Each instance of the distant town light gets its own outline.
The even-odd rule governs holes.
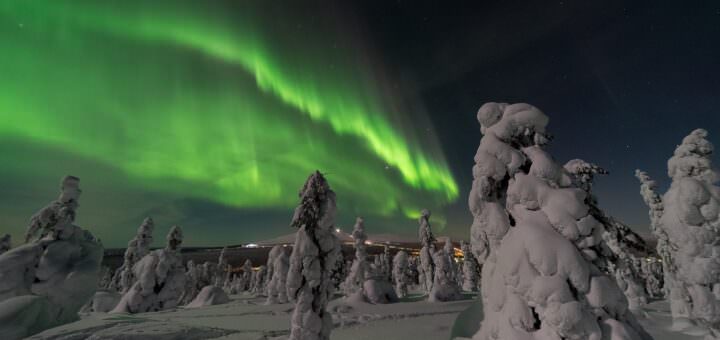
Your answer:
[[[334,230],[337,232],[335,233],[339,233],[342,231],[338,228]]]
[[[250,244],[246,244],[245,247],[248,248],[256,248],[260,247],[258,245],[253,243],[248,243]]]

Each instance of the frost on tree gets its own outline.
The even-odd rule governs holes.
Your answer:
[[[433,255],[435,252],[435,237],[434,237],[429,223],[430,211],[424,208],[419,219],[419,239],[421,247],[420,254],[420,264],[418,267],[419,275],[421,280],[420,284],[426,293],[430,294],[434,280],[435,266],[433,259]]]
[[[10,234],[6,234],[1,238],[0,239],[0,255],[6,252],[11,249],[11,236]]]
[[[355,251],[355,258],[351,266],[350,271],[342,286],[345,296],[350,297],[361,291],[367,276],[369,264],[367,262],[366,242],[367,238],[364,227],[364,221],[362,217],[357,217],[351,236],[353,238]]]
[[[395,291],[397,296],[401,298],[407,296],[408,292],[408,286],[410,282],[409,271],[409,267],[408,254],[402,250],[397,252],[393,260],[392,272],[392,276],[395,286]]]
[[[79,179],[73,176],[66,176],[61,183],[61,193],[58,199],[52,202],[33,216],[26,234],[27,243],[14,248],[0,255],[0,339],[19,339],[52,327],[78,320],[78,312],[94,295],[98,284],[103,253],[102,244],[90,233],[74,224],[80,194]]]
[[[185,270],[180,252],[180,248],[183,238],[181,228],[173,226],[166,237],[167,244],[165,248],[152,251],[141,259],[134,267],[134,274],[137,279],[135,283],[124,295],[112,313],[138,313],[164,310],[176,307],[183,293],[185,286]]]
[[[290,340],[329,340],[333,325],[331,314],[325,309],[333,291],[331,275],[336,261],[341,261],[342,257],[339,240],[334,233],[334,223],[336,211],[335,194],[330,188],[325,178],[320,172],[316,171],[308,179],[299,194],[301,202],[295,211],[291,226],[298,228],[292,253],[290,257],[290,264],[286,283],[288,295],[296,304],[291,318]]]
[[[570,174],[542,149],[549,139],[544,131],[549,119],[539,109],[527,104],[512,104],[487,103],[480,108],[478,116],[483,136],[476,155],[469,206],[474,218],[471,235],[473,253],[482,264],[481,291],[484,308],[484,319],[474,340],[497,339],[585,339],[590,340],[651,339],[628,310],[627,301],[615,281],[601,271],[594,262],[600,256],[593,247],[602,242],[603,225],[590,214],[590,208],[586,203],[587,193],[575,185]]]
[[[464,257],[462,267],[463,274],[463,278],[462,289],[465,291],[473,292],[478,290],[479,278],[479,266],[471,250],[469,242],[461,241],[461,249]]]
[[[673,155],[668,161],[668,174],[672,181],[669,189],[661,198],[655,191],[655,185],[646,174],[638,171],[637,175],[642,183],[641,192],[645,200],[651,207],[650,215],[654,232],[658,237],[658,252],[663,258],[665,266],[665,283],[668,288],[673,318],[676,327],[683,327],[692,323],[708,329],[714,338],[720,337],[720,259],[720,188],[715,184],[720,177],[712,168],[711,159],[713,145],[706,139],[707,131],[698,129],[691,132],[675,150]]]
[[[114,287],[121,293],[127,292],[136,280],[133,269],[134,265],[148,253],[153,240],[153,235],[154,223],[151,217],[146,217],[138,229],[136,235],[129,242],[124,254],[123,263],[117,270],[113,282]]]
[[[454,249],[449,238],[445,241],[445,246],[433,254],[433,261],[435,269],[432,288],[429,297],[430,302],[452,301],[461,298],[460,287],[457,281],[457,277],[455,271],[454,257],[450,252],[454,253]]]
[[[268,263],[268,273],[269,277],[267,287],[267,304],[288,303],[286,284],[289,267],[289,259],[284,247],[277,245],[270,251]]]

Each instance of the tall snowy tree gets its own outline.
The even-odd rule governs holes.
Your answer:
[[[336,212],[335,194],[322,174],[316,170],[308,179],[299,194],[301,202],[295,211],[292,222],[292,226],[298,228],[294,247],[290,259],[290,264],[287,280],[287,288],[289,297],[296,303],[291,319],[290,340],[329,340],[333,325],[331,316],[326,307],[333,291],[331,275],[336,261],[342,260],[340,243],[334,232],[334,224]]]
[[[364,221],[362,217],[357,217],[356,222],[353,228],[352,237],[354,242],[355,254],[355,258],[351,267],[350,271],[343,284],[343,290],[345,295],[349,297],[361,290],[366,279],[369,265],[367,261],[366,243],[367,237],[364,228]]]
[[[395,291],[398,297],[403,297],[407,296],[408,292],[408,286],[410,279],[408,274],[409,268],[408,256],[407,252],[402,250],[397,252],[393,260],[392,276],[395,284]]]
[[[681,328],[692,324],[706,328],[713,338],[720,338],[720,256],[720,187],[715,184],[720,177],[712,168],[711,159],[714,147],[707,139],[707,131],[698,128],[684,138],[681,144],[677,146],[672,157],[668,161],[668,174],[672,181],[669,189],[661,198],[655,191],[655,185],[646,174],[638,171],[637,176],[642,181],[641,193],[651,209],[650,214],[654,232],[658,237],[658,251],[666,262],[665,284],[669,287],[671,307],[675,328]]]
[[[77,320],[79,311],[87,301],[94,296],[98,284],[103,254],[103,245],[91,233],[74,224],[80,195],[79,178],[72,176],[67,176],[62,179],[60,197],[33,215],[26,234],[27,243],[0,254],[0,334],[3,339],[19,339],[52,327]]]
[[[287,275],[289,268],[289,259],[284,247],[277,245],[270,250],[269,258],[273,261],[268,263],[268,275],[270,275],[267,286],[267,300],[266,304],[287,303],[288,301],[286,285]]]
[[[484,308],[484,319],[474,340],[503,339],[586,339],[590,340],[651,339],[628,310],[627,301],[615,281],[601,271],[594,261],[600,256],[595,249],[602,241],[603,226],[590,212],[586,191],[576,185],[571,175],[542,149],[549,140],[545,131],[548,119],[539,109],[527,104],[510,104],[488,103],[479,108],[478,116],[483,136],[476,155],[469,205],[474,218],[471,234],[473,252],[483,264],[481,289]]]
[[[241,268],[242,272],[242,276],[241,277],[242,283],[241,290],[244,291],[249,291],[252,285],[253,269],[252,263],[250,259],[246,259],[246,260]]]
[[[146,217],[138,229],[135,236],[129,242],[124,254],[123,263],[117,270],[113,279],[113,283],[121,294],[128,291],[136,281],[133,268],[135,264],[149,252],[153,239],[152,235],[154,227],[154,223],[151,217]]]
[[[428,295],[431,292],[434,279],[435,267],[433,260],[433,255],[436,251],[435,238],[432,232],[429,221],[430,211],[424,208],[419,219],[419,239],[421,247],[420,254],[420,264],[417,269],[420,273],[421,280],[420,285]]]
[[[118,304],[112,312],[117,313],[136,313],[165,310],[177,306],[185,287],[185,270],[180,252],[180,246],[183,240],[182,230],[177,226],[172,226],[166,238],[167,243],[165,248],[152,251],[141,259],[134,267],[134,274],[137,280],[133,285],[123,296]]]
[[[228,282],[230,278],[229,271],[229,263],[227,257],[227,247],[223,247],[220,253],[218,260],[218,267],[217,276],[215,279],[215,286],[222,286],[227,280]]]
[[[1,238],[0,239],[0,254],[2,254],[6,252],[12,248],[11,240],[11,236],[10,234],[6,234]]]
[[[478,290],[479,278],[479,266],[476,259],[471,250],[470,244],[464,241],[461,242],[461,247],[463,254],[463,264],[462,268],[463,272],[463,279],[462,288],[464,291],[468,291],[473,292]]]

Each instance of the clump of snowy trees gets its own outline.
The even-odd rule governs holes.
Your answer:
[[[136,281],[133,285],[123,296],[118,304],[112,312],[117,313],[134,313],[158,311],[175,307],[179,302],[185,288],[185,270],[180,252],[180,247],[183,239],[182,230],[177,226],[172,226],[166,238],[167,243],[165,248],[153,251],[144,256],[133,268]]]
[[[663,259],[664,283],[669,293],[672,314],[675,328],[683,328],[694,325],[706,328],[714,339],[720,337],[720,252],[720,188],[715,184],[720,177],[717,172],[712,169],[711,158],[714,146],[706,139],[707,131],[698,128],[684,138],[681,144],[677,146],[672,157],[668,161],[668,174],[672,181],[669,190],[662,196],[658,195],[655,182],[644,172],[637,170],[636,175],[641,182],[641,194],[650,208],[651,230],[658,239],[657,251]]]
[[[445,246],[433,254],[433,262],[435,270],[433,277],[433,283],[429,297],[430,302],[455,300],[461,297],[459,284],[458,286],[454,257],[454,248],[450,238],[446,238]]]
[[[325,309],[334,289],[331,277],[336,261],[342,261],[340,243],[334,232],[334,225],[336,210],[335,194],[322,174],[316,170],[307,180],[299,194],[300,202],[293,215],[292,226],[298,228],[289,267],[286,285],[289,298],[296,303],[291,319],[290,340],[329,340],[333,325],[331,314]]]
[[[103,246],[92,234],[74,224],[80,195],[79,178],[72,176],[67,176],[62,179],[60,196],[38,212],[32,217],[26,233],[26,243],[0,254],[0,337],[4,339],[19,339],[49,328],[77,320],[79,310],[95,293],[98,284],[103,253]]]
[[[571,174],[553,160],[543,147],[549,140],[545,128],[549,120],[539,109],[527,104],[486,103],[477,111],[483,137],[475,157],[472,187],[469,198],[469,206],[474,218],[471,233],[472,251],[482,265],[481,290],[484,307],[484,319],[475,339],[644,339],[651,339],[628,310],[627,300],[615,281],[601,270],[602,255],[597,246],[602,243],[603,225],[591,213],[591,208],[587,203],[588,193],[576,184]]]

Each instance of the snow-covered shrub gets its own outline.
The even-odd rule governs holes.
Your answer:
[[[655,191],[655,185],[646,174],[637,170],[636,174],[642,183],[641,192],[645,200],[651,207],[650,215],[654,233],[658,236],[658,253],[662,256],[665,263],[665,284],[669,287],[671,308],[676,327],[680,327],[688,321],[708,328],[716,338],[720,333],[720,250],[720,188],[715,184],[720,177],[712,168],[711,159],[713,145],[706,139],[707,131],[698,129],[691,132],[675,150],[673,155],[668,161],[668,174],[672,181],[670,188],[661,198]]]
[[[196,308],[209,306],[223,304],[230,302],[230,300],[224,290],[214,285],[210,285],[203,287],[194,300],[189,303],[185,308]]]
[[[333,325],[331,314],[325,309],[333,291],[331,274],[336,262],[342,260],[340,243],[334,232],[334,223],[336,211],[335,194],[330,188],[325,178],[320,172],[316,171],[308,179],[299,194],[300,198],[300,203],[293,216],[292,225],[298,229],[293,250],[291,254],[286,286],[288,295],[296,304],[291,318],[290,340],[329,340]]]
[[[479,109],[478,118],[483,136],[476,155],[469,205],[474,218],[471,232],[472,248],[477,259],[483,264],[481,289],[484,309],[484,319],[474,340],[503,339],[585,339],[589,340],[612,339],[651,339],[628,310],[627,301],[615,281],[601,271],[595,263],[600,256],[596,246],[602,243],[603,226],[590,212],[586,191],[578,187],[570,173],[552,159],[543,147],[549,140],[545,131],[549,118],[532,105],[487,103]]]
[[[112,313],[137,313],[163,310],[176,307],[185,288],[185,270],[180,252],[180,248],[183,238],[181,228],[173,226],[166,237],[167,243],[165,248],[152,251],[141,259],[134,267],[134,274],[137,279],[135,283],[124,295]]]
[[[287,274],[289,267],[289,259],[284,247],[277,245],[270,252],[269,259],[272,259],[272,263],[268,263],[268,273],[271,274],[267,286],[267,304],[286,303],[288,302],[286,286]]]
[[[424,208],[421,212],[421,216],[419,219],[419,239],[421,247],[420,254],[420,263],[418,267],[421,286],[427,294],[430,294],[434,280],[435,265],[433,261],[433,255],[436,249],[435,240],[429,223],[430,211]]]
[[[154,223],[151,217],[146,217],[138,229],[135,236],[129,242],[124,254],[124,262],[117,270],[113,280],[115,288],[121,293],[127,292],[137,279],[134,275],[133,269],[134,265],[148,253],[153,240],[152,234],[154,227]]]
[[[392,275],[393,280],[395,284],[395,291],[397,296],[401,298],[407,296],[408,292],[408,285],[410,280],[409,273],[409,267],[408,254],[402,250],[397,252],[393,260]]]
[[[364,229],[364,221],[362,217],[357,217],[351,236],[353,238],[355,250],[355,258],[351,266],[350,271],[342,286],[344,294],[349,297],[361,290],[364,283],[368,275],[369,265],[367,261],[366,244],[367,236]]]
[[[67,175],[62,181],[60,197],[42,209],[32,217],[26,236],[28,243],[14,248],[0,255],[0,339],[19,339],[52,327],[78,320],[78,312],[95,293],[98,284],[103,253],[102,244],[89,232],[73,224],[80,194],[79,178]]]
[[[10,234],[6,234],[1,238],[0,239],[0,254],[2,254],[6,252],[12,248],[11,240],[11,236]]]
[[[479,266],[471,250],[470,244],[462,240],[461,245],[461,249],[463,253],[463,263],[462,268],[463,274],[462,289],[465,291],[477,291],[479,282]]]

